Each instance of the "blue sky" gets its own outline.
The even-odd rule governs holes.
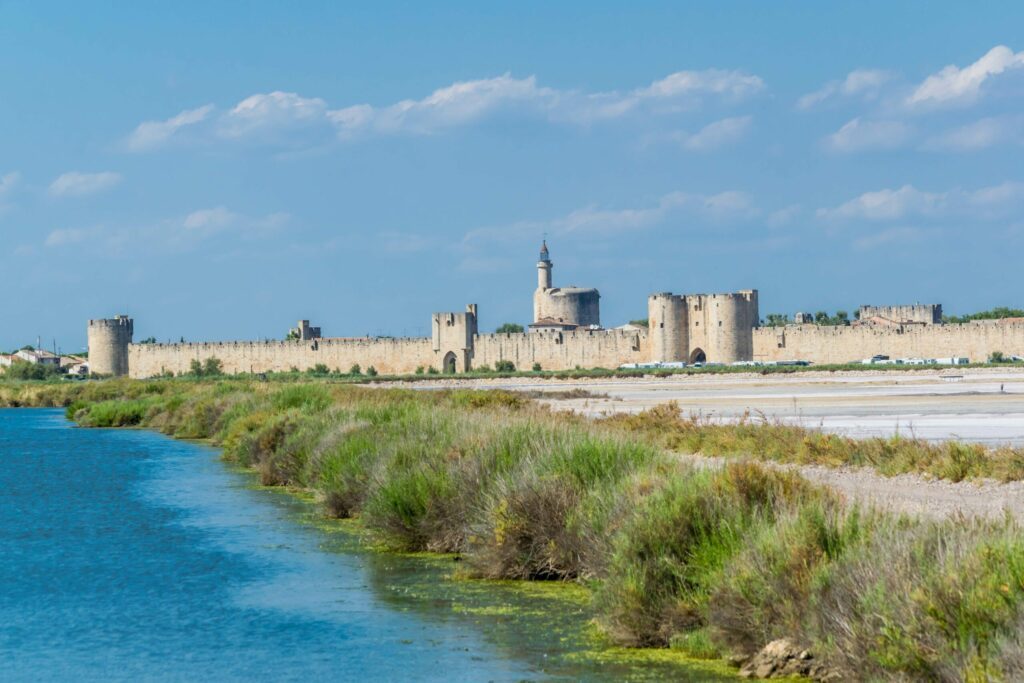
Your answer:
[[[310,318],[329,335],[427,335],[430,312],[480,304],[482,328],[529,320],[537,248],[544,233],[551,245],[555,283],[599,287],[607,326],[645,315],[647,293],[760,289],[762,314],[885,303],[942,302],[949,313],[1023,303],[1024,191],[1024,4],[1011,2],[673,3],[301,3],[301,11],[278,3],[26,3],[0,1],[0,282],[0,348],[56,338],[65,350],[84,346],[86,319],[128,312],[136,318],[136,337],[215,339],[281,337],[297,318]]]

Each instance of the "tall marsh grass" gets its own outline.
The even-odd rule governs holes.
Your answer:
[[[209,439],[222,447],[224,458],[257,471],[263,484],[296,487],[315,493],[327,515],[359,518],[372,542],[396,550],[458,553],[467,574],[488,578],[583,581],[593,586],[598,625],[612,642],[629,646],[672,646],[699,657],[750,656],[769,641],[785,636],[808,648],[832,670],[852,679],[935,680],[1019,680],[1024,672],[1024,536],[1015,522],[925,522],[851,508],[797,476],[746,462],[715,469],[695,468],[667,455],[664,448],[729,455],[759,452],[772,459],[796,462],[859,462],[898,469],[920,466],[962,477],[995,472],[991,456],[977,457],[974,451],[880,441],[860,450],[846,440],[781,425],[747,424],[724,426],[683,419],[670,409],[596,422],[550,412],[519,395],[497,392],[384,390],[323,383],[263,383],[234,381],[95,382],[74,390],[39,388],[12,400],[61,405],[83,426],[147,426],[180,437]],[[1006,458],[1006,474],[1015,472],[1014,456]]]

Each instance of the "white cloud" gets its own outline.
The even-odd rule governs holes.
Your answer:
[[[854,240],[853,245],[856,249],[864,251],[896,243],[910,242],[920,240],[926,235],[925,231],[916,227],[905,226],[891,228],[867,235]]]
[[[283,128],[324,121],[327,110],[326,102],[319,98],[304,98],[295,93],[276,91],[264,94],[254,94],[241,101],[221,119],[220,133],[228,137],[241,137],[254,132],[270,129]]]
[[[678,133],[674,135],[674,139],[678,140],[684,148],[695,151],[703,151],[713,149],[736,141],[743,137],[750,128],[753,120],[751,116],[726,118],[710,123],[694,134]]]
[[[164,143],[181,129],[185,127],[197,124],[205,120],[215,107],[211,103],[195,109],[185,110],[173,117],[160,121],[147,121],[142,123],[126,138],[125,145],[129,151],[137,152],[149,150],[158,147]]]
[[[1009,117],[987,117],[966,125],[943,132],[928,139],[924,146],[926,149],[956,151],[972,151],[991,147],[1000,144],[1024,144],[1024,117],[1011,116]]]
[[[766,223],[769,227],[776,228],[783,227],[792,223],[804,211],[800,204],[793,204],[772,212],[767,218]]]
[[[508,74],[497,77],[456,83],[439,89],[421,100],[403,100],[395,104],[379,108],[362,104],[328,112],[327,116],[337,127],[341,137],[350,138],[362,132],[428,134],[451,127],[475,122],[498,110],[519,110],[523,113],[553,121],[583,124],[618,118],[648,105],[696,106],[703,95],[739,99],[755,93],[763,88],[763,82],[759,77],[741,72],[711,69],[703,71],[682,71],[674,73],[647,86],[623,93],[613,92],[586,93],[573,90],[559,90],[537,85],[536,77],[516,78]]]
[[[120,183],[122,177],[119,173],[111,172],[85,173],[74,171],[62,174],[53,181],[49,187],[49,193],[54,196],[85,196],[97,193],[111,188]]]
[[[187,230],[194,231],[212,231],[227,227],[236,221],[238,217],[235,213],[230,211],[222,206],[218,207],[198,210],[188,214],[182,222],[182,226]]]
[[[838,96],[847,97],[859,96],[869,99],[875,97],[880,89],[893,78],[893,74],[883,70],[859,69],[851,72],[842,81],[831,81],[818,90],[803,96],[798,100],[797,105],[798,109],[809,109],[824,101]]]
[[[698,107],[706,97],[732,102],[752,95],[765,88],[762,79],[755,75],[733,70],[709,69],[698,71],[679,71],[641,87],[626,91],[587,92],[573,89],[562,90],[538,85],[536,76],[517,78],[508,73],[495,77],[456,82],[437,89],[422,99],[406,99],[380,107],[364,103],[331,110],[323,99],[281,91],[254,94],[242,100],[218,118],[213,133],[229,139],[259,134],[265,138],[283,130],[321,126],[332,127],[341,139],[350,139],[363,134],[431,134],[453,127],[471,124],[501,112],[554,122],[587,125],[597,121],[616,119],[640,110],[661,114]],[[213,110],[213,104],[184,112],[166,121],[149,121],[139,125],[126,141],[127,148],[135,152],[150,149],[165,142],[182,128],[204,122]]]
[[[435,91],[421,100],[403,100],[395,104],[377,109],[365,103],[326,113],[327,117],[337,126],[340,134],[346,137],[363,130],[390,133],[401,131],[423,134],[478,120],[498,107],[524,103],[551,104],[557,96],[553,90],[537,87],[535,77],[517,79],[507,74],[500,77],[455,83]]]
[[[94,234],[94,230],[78,228],[72,228],[68,229],[57,229],[50,232],[47,237],[44,244],[48,247],[58,247],[81,243],[88,239]]]
[[[1015,53],[1008,47],[999,44],[975,62],[963,68],[951,65],[928,77],[912,92],[905,102],[910,106],[968,104],[976,100],[980,94],[983,84],[989,79],[1006,71],[1024,66],[1024,52]]]
[[[909,214],[931,214],[936,212],[945,200],[945,194],[922,192],[909,184],[895,190],[889,189],[867,192],[833,209],[818,209],[818,216],[827,218],[842,219],[892,220],[902,218]]]
[[[858,117],[848,122],[837,131],[826,138],[826,144],[832,149],[839,152],[854,152],[873,149],[890,149],[898,147],[907,142],[911,135],[912,131],[911,127],[900,121],[879,121],[865,120]]]
[[[653,83],[648,87],[634,92],[636,96],[642,98],[670,98],[684,95],[713,94],[739,98],[751,95],[761,90],[765,85],[760,77],[742,72],[716,69],[709,69],[702,71],[679,71]]]
[[[561,217],[544,221],[525,221],[503,226],[486,227],[470,231],[463,239],[464,246],[470,247],[487,242],[506,242],[528,236],[532,238],[543,233],[558,236],[578,235],[587,237],[625,233],[646,229],[665,222],[678,213],[688,213],[710,221],[721,222],[748,219],[760,213],[747,193],[736,191],[728,191],[707,195],[676,191],[664,195],[653,205],[618,209],[606,209],[590,206],[576,209]]]
[[[1008,181],[998,185],[967,191],[957,188],[943,192],[929,192],[919,190],[909,184],[896,189],[884,189],[865,193],[834,208],[822,208],[817,211],[818,216],[825,219],[882,221],[897,220],[912,216],[935,218],[966,217],[977,218],[995,218],[1005,214],[1006,210],[1024,201],[1024,183]]]
[[[0,176],[0,198],[9,195],[11,192],[20,181],[20,173],[16,172],[10,172]]]

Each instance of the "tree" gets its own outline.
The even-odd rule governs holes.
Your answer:
[[[362,374],[361,366],[357,363],[352,365],[349,370],[349,375],[355,375],[357,376]]]
[[[524,333],[524,327],[519,324],[506,322],[500,326],[496,329],[496,333]]]
[[[155,337],[151,336],[146,338],[137,343],[142,344],[155,344],[157,343],[157,339]]]
[[[371,377],[377,376],[378,372],[375,367],[371,365],[367,369],[367,375]]]
[[[817,311],[814,315],[815,322],[819,325],[827,325],[829,320],[828,312],[822,311]]]
[[[222,374],[222,361],[215,357],[210,357],[205,360],[203,364],[203,375],[208,376],[218,376]]]
[[[641,319],[629,320],[629,324],[641,327],[645,327],[645,328],[649,327],[649,319]]]
[[[785,314],[771,313],[766,315],[765,325],[769,327],[782,327],[789,323],[789,317]]]

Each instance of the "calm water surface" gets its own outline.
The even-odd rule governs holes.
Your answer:
[[[716,680],[716,672],[660,660],[627,662],[611,659],[586,634],[587,605],[544,588],[450,580],[453,562],[365,552],[351,533],[314,524],[309,506],[289,496],[252,487],[252,478],[224,467],[214,449],[143,431],[76,429],[56,410],[0,410],[0,680],[465,680],[470,681],[663,679]]]

